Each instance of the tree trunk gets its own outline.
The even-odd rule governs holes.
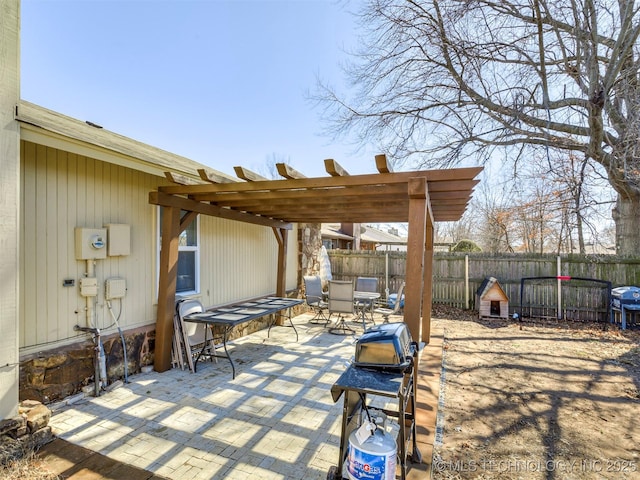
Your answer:
[[[635,256],[640,256],[640,229],[637,227],[640,223],[640,196],[635,196],[629,197],[618,194],[616,205],[612,212],[612,216],[616,224],[616,249],[618,255]]]

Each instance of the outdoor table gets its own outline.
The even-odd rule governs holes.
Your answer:
[[[376,300],[380,298],[381,294],[377,292],[354,291],[354,301],[356,305],[357,309],[358,316],[361,316],[363,326],[366,330],[366,316],[368,310],[371,314],[371,319],[373,322],[373,307]]]
[[[235,366],[227,348],[228,336],[235,326],[242,324],[267,315],[273,315],[268,327],[268,337],[276,318],[281,315],[288,319],[296,335],[296,341],[298,341],[298,333],[292,321],[291,307],[302,304],[304,300],[295,298],[268,297],[216,308],[203,312],[186,315],[183,320],[189,322],[202,323],[210,327],[217,326],[223,326],[223,344],[225,355],[213,354],[214,357],[229,359],[232,369],[232,378],[235,379],[236,373]],[[201,351],[194,362],[194,373],[197,363],[205,348]],[[207,328],[204,345],[208,345],[207,338],[210,328]],[[283,311],[288,312],[283,315]]]

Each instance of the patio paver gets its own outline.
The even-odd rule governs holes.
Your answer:
[[[337,462],[340,438],[342,402],[333,403],[330,388],[344,370],[354,352],[355,338],[330,335],[323,326],[309,324],[310,313],[293,318],[300,336],[298,343],[289,328],[273,328],[269,339],[265,330],[233,341],[230,348],[238,372],[235,379],[231,379],[231,367],[226,360],[199,363],[197,373],[176,369],[161,373],[154,372],[129,376],[129,382],[96,398],[89,397],[79,402],[54,410],[50,423],[57,437],[115,460],[170,479],[180,480],[255,478],[280,480],[325,479],[330,466]],[[419,438],[424,464],[410,469],[423,478],[431,457],[429,439]],[[427,395],[417,404],[429,402],[434,386],[429,384]],[[426,426],[420,435],[431,435],[433,428]],[[437,402],[427,407],[435,412]]]

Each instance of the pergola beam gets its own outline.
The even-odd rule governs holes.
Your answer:
[[[186,211],[191,211],[215,217],[217,217],[265,226],[279,228],[292,229],[291,223],[265,217],[260,217],[217,206],[195,201],[187,198],[172,195],[168,195],[161,192],[149,192],[149,203],[162,206],[171,207],[176,207]]]
[[[389,173],[393,172],[393,170],[389,164],[386,155],[382,154],[380,154],[375,156],[376,167],[379,173]]]
[[[231,183],[235,181],[232,179],[214,172],[207,169],[197,169],[198,173],[201,179],[210,183]]]
[[[256,182],[269,181],[266,177],[260,175],[250,170],[240,166],[234,166],[234,170],[238,178],[242,179],[248,182],[253,182],[258,181]]]
[[[292,167],[284,163],[276,163],[276,168],[279,174],[283,177],[288,179],[303,178],[307,178],[305,175],[299,172]]]
[[[348,176],[350,174],[346,170],[333,159],[325,159],[324,161],[325,165],[325,169],[328,174],[333,177],[340,176],[340,177],[344,176]]]
[[[471,183],[471,188],[479,182],[472,180],[482,170],[481,166],[465,168],[448,170],[439,170],[377,174],[356,175],[340,177],[340,183],[336,184],[336,177],[325,177],[298,179],[268,180],[251,181],[228,184],[180,186],[161,186],[157,188],[164,193],[181,195],[210,194],[229,192],[267,191],[324,188],[344,188],[356,186],[394,184],[399,183],[406,184],[410,178],[421,177],[429,179],[429,189],[438,188],[437,182],[445,182],[444,189],[451,183],[451,187],[455,189],[463,189]],[[452,179],[452,174],[444,172],[456,172]]]

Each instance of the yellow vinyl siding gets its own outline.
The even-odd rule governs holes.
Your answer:
[[[155,324],[157,297],[157,208],[148,203],[148,193],[169,182],[165,179],[151,174],[22,140],[21,145],[21,211],[20,240],[22,247],[20,257],[20,348],[23,355],[89,338],[72,330],[75,324],[86,326],[86,299],[79,294],[79,280],[86,274],[87,261],[75,259],[74,227],[102,228],[109,223],[123,223],[131,226],[131,255],[95,260],[95,274],[99,284],[95,307],[95,323],[106,335],[116,333],[104,296],[104,281],[112,276],[126,279],[127,289],[125,299],[112,301],[113,309],[123,329]],[[202,302],[206,305],[214,305],[275,292],[277,268],[277,244],[273,229],[201,215],[200,223],[200,281]],[[297,244],[295,229],[289,232],[289,250],[287,266],[287,289],[296,289]],[[63,279],[74,279],[74,287],[63,287]]]
[[[20,241],[23,246],[20,262],[21,277],[20,300],[21,309],[20,328],[20,348],[48,347],[86,338],[73,330],[75,324],[86,326],[86,299],[79,294],[79,280],[86,274],[87,261],[75,260],[74,227],[102,228],[106,223],[123,223],[131,225],[132,241],[131,255],[124,257],[111,257],[95,261],[95,274],[99,282],[99,292],[95,307],[95,324],[107,334],[115,332],[115,327],[108,328],[113,322],[104,299],[104,280],[116,276],[125,278],[127,283],[127,295],[122,301],[116,300],[112,302],[116,316],[122,307],[120,323],[124,329],[155,323],[154,275],[155,263],[154,207],[148,204],[148,193],[165,181],[158,177],[52,148],[22,141],[22,220]],[[75,280],[75,287],[63,287],[63,280],[68,278]]]
[[[241,299],[255,297],[274,293],[276,285],[278,246],[275,236],[271,228],[205,216],[201,216],[200,225],[200,236],[202,244],[200,252],[201,258],[201,298],[204,305],[211,306],[223,304]],[[297,246],[295,228],[288,233],[287,289],[296,289]],[[208,239],[207,243],[201,239]]]

